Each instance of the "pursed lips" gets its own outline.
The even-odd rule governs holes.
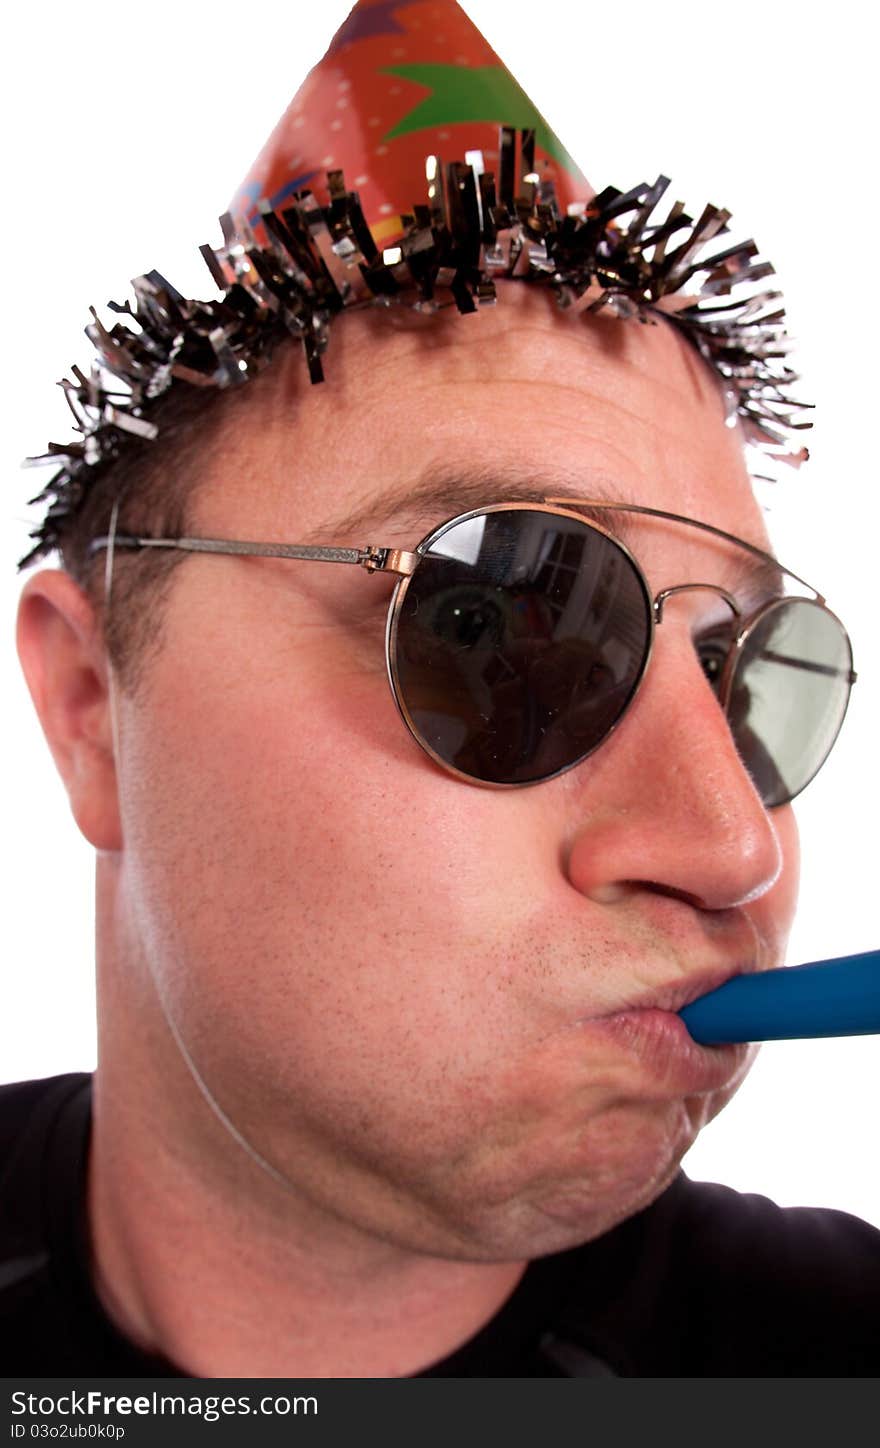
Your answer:
[[[598,1021],[613,1016],[640,1011],[656,1010],[676,1014],[692,1002],[720,986],[735,976],[756,973],[759,968],[757,960],[752,958],[735,964],[700,973],[689,973],[676,980],[642,992],[638,995],[580,1018],[575,1024],[579,1025],[591,1020]]]

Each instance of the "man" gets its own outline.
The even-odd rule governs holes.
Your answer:
[[[245,388],[166,400],[154,453],[110,456],[87,497],[72,464],[41,539],[66,549],[68,570],[35,574],[26,585],[19,628],[23,665],[79,827],[98,853],[99,1065],[89,1103],[88,1082],[68,1078],[6,1089],[9,1184],[1,1319],[13,1340],[9,1370],[276,1376],[534,1375],[874,1372],[879,1249],[873,1229],[834,1213],[788,1212],[677,1176],[682,1153],[743,1080],[753,1047],[697,1048],[674,1013],[729,976],[781,965],[796,894],[797,850],[787,756],[756,728],[754,680],[722,701],[735,627],[774,607],[788,580],[770,561],[726,387],[667,314],[648,326],[605,309],[573,317],[502,269],[497,306],[466,315],[355,307],[334,319],[325,385],[311,388],[290,343]],[[298,279],[299,326],[315,373],[326,320]],[[319,549],[361,549],[369,539],[381,550],[353,568]],[[180,540],[226,540],[217,556],[167,546]],[[414,559],[418,541],[467,514],[428,548],[431,564]],[[429,278],[442,296],[471,264]],[[307,265],[293,212],[284,243]],[[381,643],[394,586],[389,642],[393,695]],[[156,284],[157,310],[176,318],[176,301]],[[170,460],[187,489],[167,490]]]

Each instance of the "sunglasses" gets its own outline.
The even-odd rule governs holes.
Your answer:
[[[737,750],[765,806],[784,805],[800,793],[824,764],[843,722],[855,676],[849,635],[818,592],[762,550],[713,525],[641,505],[549,498],[540,503],[501,503],[467,512],[437,526],[411,552],[388,548],[307,546],[198,538],[149,538],[115,534],[115,512],[110,534],[92,540],[91,551],[108,550],[108,596],[114,549],[175,549],[187,552],[345,563],[399,578],[389,604],[385,642],[388,676],[397,708],[410,733],[430,757],[458,778],[490,787],[519,787],[546,781],[582,763],[612,734],[636,698],[669,597],[694,590],[714,591],[726,605],[724,621],[694,643],[707,680],[726,716]],[[579,505],[596,514],[631,513],[664,519],[722,538],[808,590],[815,597],[775,597],[746,617],[731,594],[714,583],[685,583],[651,594],[644,573],[629,549],[601,524],[574,511]]]

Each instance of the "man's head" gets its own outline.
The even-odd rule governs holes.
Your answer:
[[[641,692],[619,728],[578,769],[534,787],[500,792],[456,781],[418,749],[399,723],[384,673],[383,636],[390,581],[358,570],[262,559],[188,557],[167,579],[160,641],[133,689],[115,690],[93,613],[69,577],[39,574],[25,589],[21,652],[80,825],[100,853],[104,1053],[125,1065],[183,1137],[222,1157],[232,1146],[207,1139],[199,1097],[181,1092],[177,1037],[234,1130],[312,1206],[370,1234],[426,1252],[485,1260],[535,1255],[591,1236],[659,1192],[703,1122],[727,1100],[749,1064],[746,1048],[691,1052],[668,1013],[730,973],[780,964],[796,895],[796,835],[789,807],[766,811],[742,764],[695,647],[726,607],[711,590],[670,599]],[[391,314],[354,313],[338,321],[328,384],[309,389],[291,355],[240,393],[223,415],[190,501],[188,529],[201,536],[411,548],[436,524],[468,507],[546,493],[603,494],[709,521],[759,546],[766,542],[735,431],[728,427],[715,378],[672,327],[561,316],[543,295],[511,282],[496,311],[397,324]],[[654,591],[685,582],[713,583],[737,594],[737,551],[723,542],[649,518],[628,524],[627,540]],[[419,501],[382,507],[386,493]]]

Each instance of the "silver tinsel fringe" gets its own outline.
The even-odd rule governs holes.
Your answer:
[[[622,317],[651,321],[660,312],[687,337],[722,379],[733,415],[739,414],[745,439],[777,458],[800,462],[807,451],[788,447],[789,433],[811,425],[799,419],[805,407],[787,394],[797,375],[784,362],[789,345],[779,291],[753,289],[773,272],[750,239],[699,259],[705,245],[727,230],[728,212],[708,205],[695,223],[676,201],[662,219],[656,214],[670,182],[664,176],[624,193],[607,187],[576,214],[560,215],[551,186],[533,181],[533,135],[502,130],[499,182],[480,165],[428,158],[428,198],[404,219],[405,231],[397,245],[378,250],[354,192],[347,191],[340,171],[328,173],[329,205],[304,192],[279,212],[261,206],[262,242],[248,225],[221,218],[222,246],[200,248],[222,297],[213,301],[187,300],[155,270],[133,282],[134,304],[108,304],[122,319],[107,329],[95,314],[86,331],[98,354],[89,376],[77,368],[61,383],[75,420],[77,437],[28,462],[61,464],[35,502],[49,504],[22,568],[58,547],[94,481],[125,452],[158,436],[163,398],[174,385],[225,388],[242,385],[269,362],[279,341],[292,335],[302,343],[312,383],[321,381],[331,318],[351,306],[406,304],[427,312],[452,304],[465,313],[495,302],[497,277],[549,286],[562,307],[589,312],[607,307]]]

